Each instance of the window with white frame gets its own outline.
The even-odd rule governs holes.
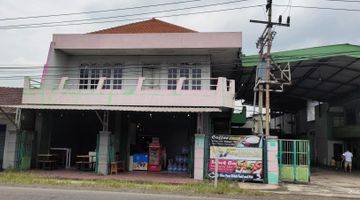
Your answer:
[[[111,85],[111,68],[104,68],[106,69],[102,69],[102,77],[105,77],[109,79],[104,80],[104,84],[102,89],[110,89]]]
[[[201,69],[199,68],[193,68],[192,71],[192,90],[201,90]]]
[[[88,89],[89,79],[89,69],[85,68],[81,68],[83,69],[80,69],[80,74],[79,89]]]
[[[177,74],[178,76],[177,70],[178,72],[177,68],[169,68],[168,71],[168,89],[170,90],[174,90],[176,89],[177,81]]]
[[[177,79],[182,77],[187,79],[183,82],[182,90],[190,90],[188,89],[195,90],[201,90],[201,83],[202,85],[201,78],[202,69],[200,68],[182,67],[180,68],[169,68],[168,71],[168,89],[170,90],[174,90],[176,89]]]
[[[82,64],[80,70],[79,90],[80,89],[96,89],[99,82],[100,77],[104,77],[108,78],[104,81],[104,84],[102,89],[121,89],[122,87],[122,74],[123,74],[121,65],[116,64],[113,68],[110,64],[106,64],[101,68],[97,67],[93,67],[89,68],[88,65],[86,65]]]
[[[113,73],[113,89],[121,89],[122,87],[122,76],[123,72],[122,69],[120,65],[118,65],[112,70],[114,70]]]
[[[100,75],[100,69],[91,69],[90,72],[91,76],[90,74],[90,89],[96,89],[99,81]]]
[[[180,79],[181,77],[189,79],[188,78],[190,77],[189,73],[190,75],[190,69],[188,68],[180,68]],[[183,90],[188,90],[189,88],[189,80],[185,80],[182,87]]]

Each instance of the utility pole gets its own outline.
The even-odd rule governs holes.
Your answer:
[[[272,22],[272,0],[267,0],[266,8],[267,16],[268,17],[267,21],[255,20],[249,20],[253,23],[257,23],[266,24],[266,27],[262,34],[259,38],[256,44],[259,51],[259,62],[257,67],[255,85],[254,90],[255,96],[258,91],[258,107],[259,111],[257,124],[258,134],[263,135],[263,117],[262,113],[263,107],[263,90],[265,84],[265,105],[266,109],[265,120],[265,135],[268,136],[270,135],[270,91],[272,90],[271,85],[275,85],[280,86],[281,92],[283,89],[283,84],[290,84],[291,82],[290,66],[289,65],[283,70],[279,65],[275,64],[278,70],[280,70],[281,80],[276,78],[275,74],[272,74],[271,70],[274,70],[272,65],[271,52],[272,43],[276,32],[272,29],[275,25],[279,26],[283,26],[290,27],[290,16],[287,17],[287,23],[282,23],[282,15],[279,16],[278,22]],[[264,49],[266,46],[266,53],[264,53]],[[254,106],[256,101],[254,97]]]

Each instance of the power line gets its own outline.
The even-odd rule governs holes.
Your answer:
[[[101,21],[93,22],[75,23],[50,25],[40,26],[42,25],[36,26],[30,26],[16,27],[4,28],[0,28],[0,29],[4,30],[17,29],[39,28],[58,27],[63,26],[67,26],[86,25],[91,24],[108,23],[115,22],[132,21],[145,20],[149,18],[147,17],[143,17],[139,18],[133,18],[125,19],[113,20]],[[224,9],[210,10],[193,12],[176,14],[153,16],[156,18],[166,18],[171,17],[182,16],[198,14],[214,13],[221,12],[238,10],[251,8],[260,7],[264,5],[265,4],[256,4],[258,5],[246,6]]]
[[[97,10],[80,12],[64,13],[55,14],[45,15],[26,16],[22,17],[14,17],[4,18],[0,18],[0,21],[12,21],[16,20],[33,19],[42,18],[53,17],[66,16],[73,15],[90,14],[97,13],[110,12],[126,10],[138,9],[152,7],[164,6],[171,5],[188,3],[193,2],[198,2],[203,0],[186,0],[188,1],[171,2],[156,4],[145,5],[132,7],[119,8],[111,9]]]
[[[0,78],[14,78],[14,76],[10,76],[12,72],[17,74],[18,79],[22,80],[25,75],[30,76],[36,76],[40,77],[42,76],[42,72],[26,71],[19,72],[9,71],[9,68],[4,69],[0,68],[0,73],[3,69],[10,73],[9,75],[5,76],[0,76]],[[77,67],[72,67],[69,69],[62,67],[55,67],[63,70],[63,73],[59,74],[57,73],[59,72],[49,71],[47,72],[46,76],[51,77],[67,76],[71,76],[74,74],[70,73],[74,71],[78,72],[80,68],[81,67],[75,66]],[[235,72],[239,70],[240,69],[251,69],[251,67],[237,67],[236,69],[232,68],[233,69],[212,69],[211,72],[214,73],[222,73],[222,72],[226,73]],[[341,64],[341,62],[331,61],[328,61],[324,62],[320,62],[310,63],[314,65],[318,64],[322,65],[331,64]],[[141,71],[125,71],[124,74],[131,75],[139,76],[141,73],[142,75]],[[232,66],[239,63],[221,63],[223,64],[210,65],[213,67],[220,67],[225,65]],[[126,70],[127,69],[141,69],[142,67],[138,66],[140,67],[134,68],[136,67],[123,67],[122,69]],[[167,73],[163,72],[162,75],[167,75]],[[34,70],[40,70],[40,68],[38,68]],[[161,68],[165,70],[166,67]],[[207,73],[208,70],[203,71]],[[23,74],[23,76],[22,76],[18,74]],[[103,69],[101,68],[95,68],[98,69]],[[298,67],[302,67],[304,66],[300,66]],[[37,74],[32,74],[35,73]]]
[[[149,18],[147,17],[142,17],[138,18],[133,18],[114,20],[99,21],[93,22],[74,23],[62,24],[38,25],[32,26],[28,26],[22,25],[24,26],[13,25],[13,27],[0,27],[0,29],[4,30],[19,29],[40,28],[58,27],[65,26],[69,26],[86,25],[90,24],[109,23],[115,22],[132,21],[145,20]],[[210,10],[193,12],[185,13],[173,14],[165,15],[153,16],[156,18],[166,18],[171,17],[182,16],[198,14],[215,13],[220,12],[231,11],[250,8],[260,7],[264,5],[265,4],[256,4],[258,5],[246,6],[224,9]],[[290,6],[294,8],[315,9],[341,11],[359,12],[360,10],[360,9],[337,8],[327,7],[307,6],[294,5]],[[289,5],[275,4],[274,5],[274,6],[281,7],[286,7]]]
[[[127,17],[132,17],[141,15],[145,15],[152,14],[168,12],[181,11],[185,10],[203,8],[217,6],[230,4],[248,1],[250,0],[236,0],[234,1],[223,2],[217,3],[213,3],[209,4],[192,6],[181,8],[175,8],[162,10],[145,12],[138,13],[132,14],[121,15],[104,17],[88,18],[84,19],[70,20],[55,21],[51,22],[34,23],[18,24],[14,25],[0,26],[0,29],[15,28],[19,28],[35,26],[36,27],[38,26],[58,24],[64,23],[79,22],[93,21],[109,19],[113,19]]]
[[[360,1],[356,0],[325,0],[323,1],[337,2],[354,3],[360,3]]]
[[[19,20],[34,19],[41,18],[58,17],[76,15],[88,14],[101,13],[118,11],[129,10],[145,8],[172,5],[189,3],[203,1],[201,0],[189,0],[187,1],[173,2],[169,2],[157,4],[152,4],[139,6],[129,7],[110,9],[97,10],[89,11],[77,12],[63,13],[44,15],[23,16],[18,17],[14,17],[0,18],[0,21],[12,21]],[[360,1],[356,0],[323,0],[326,1],[335,2],[356,3],[360,3]]]
[[[356,12],[360,12],[360,9],[341,8],[329,7],[310,6],[297,5],[293,5],[290,7],[294,8],[298,8],[311,9],[330,10],[337,11],[343,11]],[[273,4],[273,6],[282,7],[286,7],[289,5],[279,4]]]

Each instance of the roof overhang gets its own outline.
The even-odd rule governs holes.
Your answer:
[[[185,112],[189,113],[208,112],[221,112],[222,110],[221,108],[213,107],[183,107],[149,106],[98,106],[90,105],[86,106],[72,105],[38,105],[32,104],[34,105],[5,105],[1,107],[14,108],[28,109],[41,110],[94,110],[121,111],[144,112]]]
[[[242,47],[242,32],[209,32],[207,33],[162,33],[116,34],[57,34],[53,35],[54,48],[66,51],[71,50],[74,52],[77,50],[105,50],[110,49],[117,50],[156,49],[219,49],[236,48],[238,49]]]

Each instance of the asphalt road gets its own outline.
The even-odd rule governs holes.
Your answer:
[[[169,200],[167,199],[176,200],[224,200],[229,198],[221,198],[199,197],[182,195],[168,194],[150,194],[138,192],[138,193],[127,192],[109,191],[100,191],[79,189],[51,188],[32,187],[4,186],[0,186],[0,200]],[[338,199],[336,198],[314,196],[287,195],[273,195],[269,196],[257,196],[240,197],[237,199],[250,200],[255,200],[276,199],[280,200],[284,199],[297,200],[321,200]],[[345,198],[338,198],[343,200],[347,198]]]

